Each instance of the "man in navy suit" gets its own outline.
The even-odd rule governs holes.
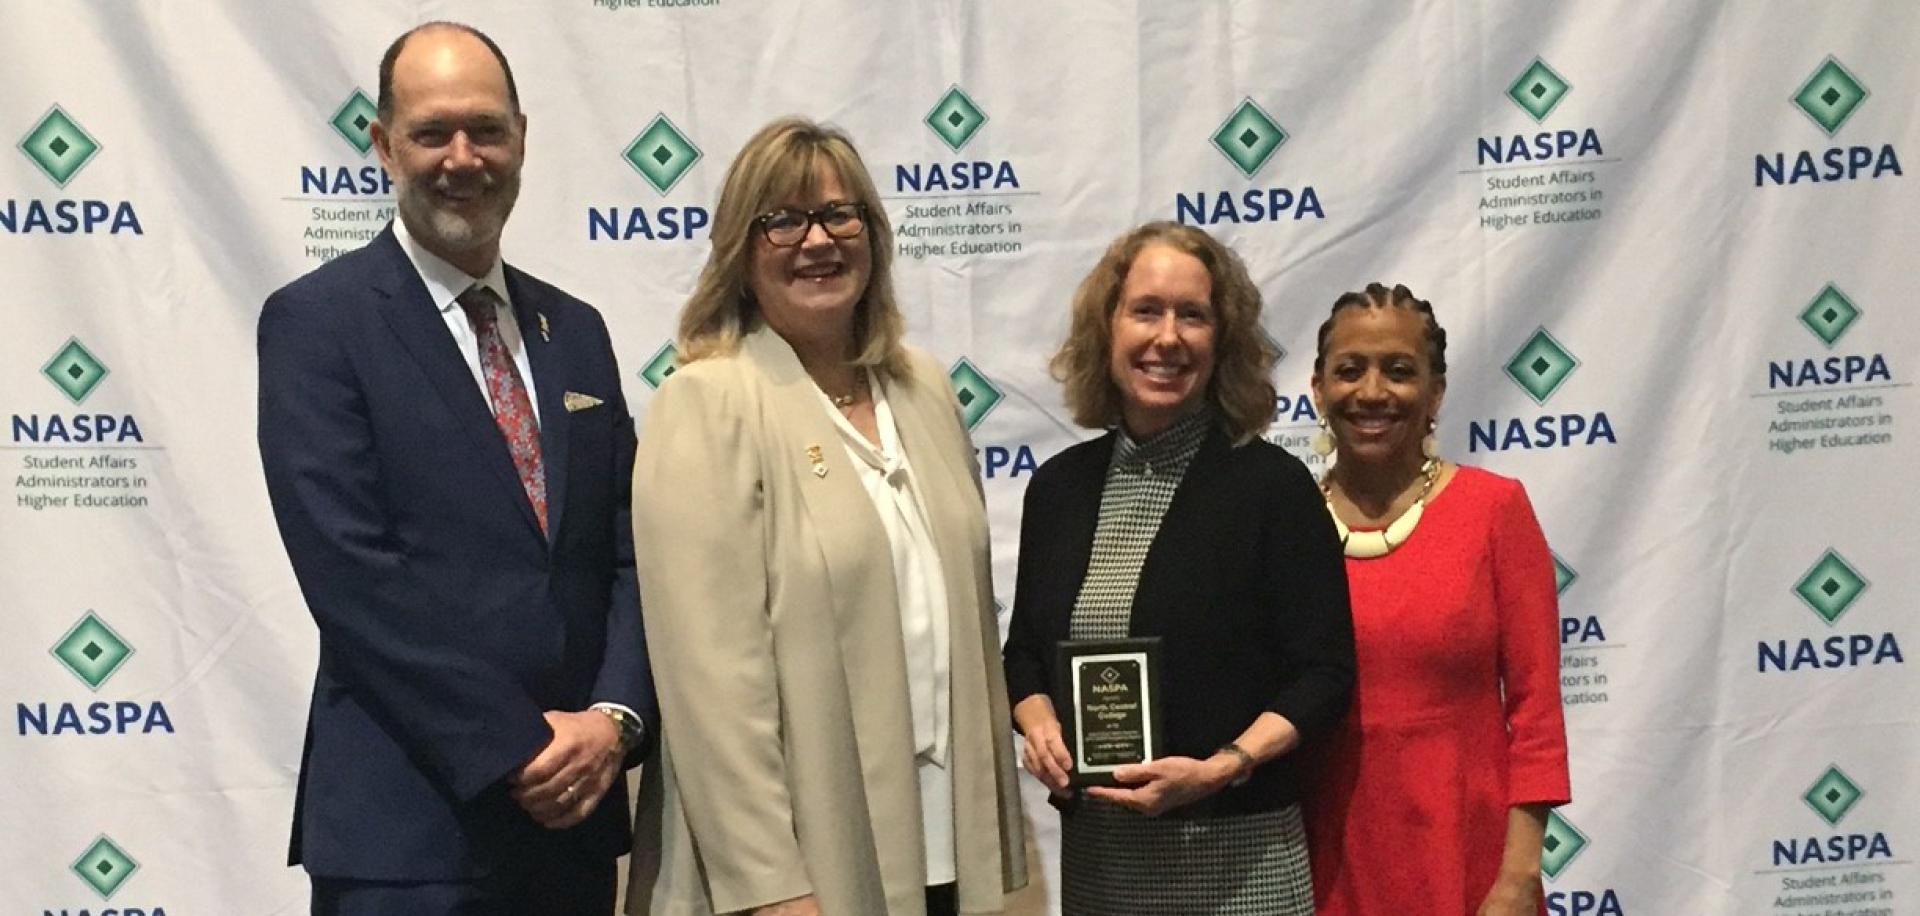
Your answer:
[[[634,434],[605,324],[590,306],[501,262],[499,236],[517,194],[527,125],[505,57],[489,38],[466,26],[434,22],[401,36],[382,58],[375,145],[395,185],[399,218],[381,236],[273,293],[259,318],[259,443],[278,527],[320,636],[320,653],[297,795],[290,858],[311,874],[314,914],[607,914],[614,904],[614,860],[630,847],[622,771],[642,758],[658,726],[635,589],[629,509]]]

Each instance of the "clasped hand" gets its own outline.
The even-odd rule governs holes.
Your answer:
[[[555,830],[571,827],[585,820],[623,771],[618,727],[609,716],[592,709],[578,712],[547,711],[544,716],[554,736],[538,754],[512,774],[510,796],[542,826]]]
[[[1149,816],[1155,816],[1214,794],[1229,784],[1236,773],[1232,761],[1221,757],[1201,760],[1189,757],[1164,757],[1144,763],[1119,767],[1113,774],[1120,787],[1090,787],[1086,793],[1091,797],[1114,803]]]

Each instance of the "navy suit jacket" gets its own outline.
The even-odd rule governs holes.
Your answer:
[[[504,275],[536,385],[551,534],[543,536],[487,402],[417,273],[389,228],[374,241],[305,275],[267,298],[259,322],[259,444],[277,524],[321,641],[296,802],[289,860],[316,875],[386,881],[458,880],[486,874],[503,861],[552,848],[611,858],[628,851],[627,806],[620,782],[583,825],[559,832],[542,829],[507,796],[507,778],[551,739],[543,710],[581,710],[595,702],[618,702],[640,713],[650,736],[659,732],[633,571],[630,495],[634,433],[605,324],[591,307],[509,266]],[[600,404],[568,411],[567,392],[598,398]]]

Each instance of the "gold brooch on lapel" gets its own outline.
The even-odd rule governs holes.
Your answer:
[[[542,313],[537,313],[540,331],[543,342],[550,342],[550,329],[547,317]]]
[[[824,455],[821,446],[811,444],[807,449],[807,456],[812,468],[813,473],[816,477],[823,478],[829,473],[824,460]]]
[[[563,396],[563,404],[567,412],[572,413],[598,406],[603,403],[602,399],[590,395],[572,391],[566,391]]]

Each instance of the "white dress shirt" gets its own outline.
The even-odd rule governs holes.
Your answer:
[[[485,286],[497,295],[496,324],[501,341],[510,355],[526,389],[537,427],[540,420],[539,401],[527,354],[504,279],[503,262],[496,258],[484,276],[476,278],[421,246],[409,233],[402,219],[395,218],[392,223],[397,240],[424,283],[431,299],[447,326],[490,410],[494,408],[486,385],[477,336],[465,309],[458,304],[458,297],[475,285]]]
[[[950,683],[949,612],[942,564],[880,377],[869,375],[880,445],[874,446],[822,392],[822,405],[830,414],[888,537],[901,621],[922,811],[928,886],[956,881],[953,784],[949,763]]]

